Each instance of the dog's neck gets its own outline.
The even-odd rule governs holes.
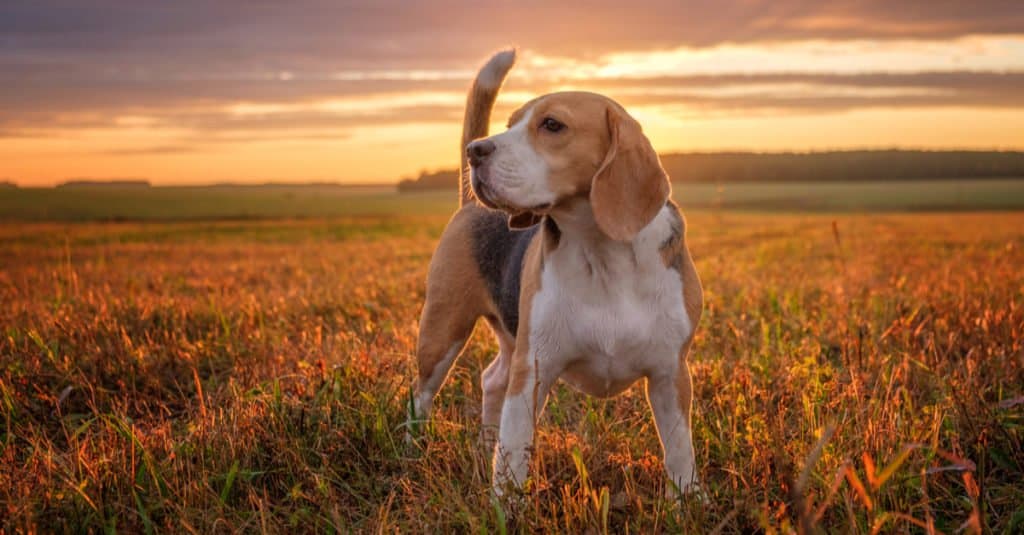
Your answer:
[[[633,270],[637,261],[634,243],[612,240],[597,225],[590,203],[584,199],[577,199],[553,208],[547,215],[553,221],[559,232],[558,244],[553,254],[563,253],[572,259],[572,263],[583,262],[586,271],[594,275],[601,273],[612,275],[623,270]]]
[[[596,222],[590,203],[583,199],[573,199],[551,209],[548,215],[555,223],[564,237],[579,243],[599,248],[604,242],[614,242],[601,231]]]

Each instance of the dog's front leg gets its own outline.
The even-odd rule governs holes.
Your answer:
[[[499,352],[497,356],[485,370],[482,375],[481,381],[483,394],[482,407],[482,438],[486,447],[492,450],[496,443],[500,426],[502,409],[506,393],[508,389],[510,366],[515,345],[514,339],[503,334],[496,328],[499,345]]]
[[[522,486],[527,478],[536,422],[543,407],[552,384],[557,376],[545,370],[534,354],[519,354],[518,352],[513,355],[509,377],[509,382],[501,414],[498,443],[495,448],[493,464],[493,482],[495,493],[501,497],[509,485]]]
[[[670,483],[669,488],[669,495],[674,495],[676,488],[681,494],[697,490],[698,481],[695,462],[690,422],[692,393],[691,377],[685,360],[680,359],[676,372],[649,377],[647,384],[648,399],[653,412],[656,425],[663,448],[665,466]]]

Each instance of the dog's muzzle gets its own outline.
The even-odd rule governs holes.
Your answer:
[[[471,142],[466,149],[466,154],[471,167],[471,185],[477,197],[484,205],[494,209],[500,209],[494,190],[488,184],[485,168],[490,156],[496,149],[495,143],[487,139],[482,139]]]

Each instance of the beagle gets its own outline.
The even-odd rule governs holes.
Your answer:
[[[691,431],[691,377],[685,360],[702,310],[702,288],[686,245],[684,219],[670,197],[670,182],[642,128],[620,105],[603,96],[581,92],[553,93],[531,100],[511,115],[506,132],[487,137],[490,115],[497,93],[515,60],[515,51],[498,52],[480,71],[468,95],[462,143],[471,168],[471,189],[460,179],[460,208],[449,221],[431,260],[417,346],[418,380],[414,395],[414,419],[428,419],[433,400],[480,317],[485,318],[498,339],[499,353],[482,374],[483,396],[482,423],[488,442],[494,442],[493,485],[498,496],[511,484],[522,485],[526,480],[537,418],[555,381],[561,379],[587,395],[615,396],[643,377],[662,446],[671,489],[685,492],[696,487],[697,477]]]

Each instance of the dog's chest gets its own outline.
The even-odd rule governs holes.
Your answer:
[[[639,378],[675,364],[680,347],[690,335],[691,328],[683,302],[682,282],[677,271],[665,267],[656,251],[622,249],[603,252],[598,258],[569,249],[549,260],[542,273],[540,290],[534,300],[531,316],[531,346],[541,358],[550,359],[547,364],[564,368],[563,378],[580,389],[593,395],[612,395],[627,387]]]

